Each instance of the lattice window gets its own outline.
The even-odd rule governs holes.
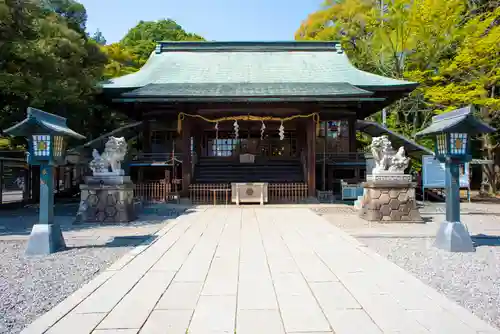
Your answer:
[[[463,155],[466,153],[467,141],[467,134],[463,133],[451,133],[450,136],[450,153],[456,155]]]
[[[64,148],[64,138],[61,136],[54,136],[54,148],[53,146],[54,152],[54,156],[61,157],[63,156]]]
[[[439,134],[437,137],[437,153],[440,155],[446,155],[447,153],[447,145],[446,134]]]
[[[33,135],[33,152],[35,156],[49,157],[50,153],[50,149],[51,141],[50,135]]]
[[[217,156],[224,157],[233,156],[239,147],[240,139],[229,138],[227,139],[214,139],[209,141],[211,148],[211,156]]]

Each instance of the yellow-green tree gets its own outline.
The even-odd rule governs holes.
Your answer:
[[[113,78],[121,76],[132,73],[138,70],[140,67],[138,63],[137,58],[131,51],[123,46],[119,43],[113,43],[113,44],[102,46],[101,49],[108,59],[108,63],[105,65],[103,76],[105,79]]]
[[[463,13],[467,4],[462,0],[439,1],[429,0],[394,0],[385,2],[378,0],[331,0],[326,2],[320,10],[310,15],[302,24],[296,34],[296,39],[331,40],[339,40],[352,61],[358,68],[386,76],[421,82],[423,78],[434,72],[439,68],[441,61],[453,53],[455,42],[459,37],[460,25],[463,20]],[[389,108],[388,125],[405,134],[411,136],[430,120],[433,113],[433,106],[428,104],[425,98],[425,87],[421,86],[409,97],[399,101]],[[375,115],[375,119],[379,119],[379,115]]]
[[[164,20],[152,21],[141,21],[126,34],[120,43],[122,45],[132,52],[141,66],[145,63],[151,54],[153,52],[157,42],[162,41],[203,41],[204,39],[200,36],[196,34],[187,32],[179,25],[174,21],[170,19],[162,19]]]
[[[470,104],[478,105],[483,117],[495,126],[500,127],[499,75],[500,53],[500,8],[491,1],[454,0],[444,1],[422,0],[328,0],[320,10],[310,15],[302,24],[296,34],[296,39],[339,40],[354,64],[361,69],[396,78],[419,82],[420,86],[410,96],[395,103],[389,109],[388,126],[410,137],[429,122],[432,115]],[[496,135],[483,137],[483,150],[488,158],[494,160],[499,141]],[[490,167],[486,174],[493,189],[500,185],[495,180],[500,178],[495,176],[494,167]],[[375,115],[373,119],[380,120],[380,115]]]
[[[460,33],[460,42],[454,57],[442,62],[438,72],[434,75],[427,76],[424,81],[427,88],[425,92],[425,97],[440,109],[447,110],[468,104],[473,104],[478,107],[483,118],[497,128],[500,128],[500,6],[492,11],[483,13],[468,20]],[[500,175],[496,166],[500,162],[497,156],[500,143],[500,137],[498,132],[492,135],[484,135],[482,139],[483,147],[483,154],[487,159],[495,161],[494,165],[485,166],[485,181],[489,183],[489,187],[494,193],[500,188]]]

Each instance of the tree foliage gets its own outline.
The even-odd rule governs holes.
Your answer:
[[[91,138],[98,136],[121,125],[120,116],[95,99],[99,81],[131,73],[138,70],[145,62],[154,49],[157,40],[203,40],[200,36],[186,32],[172,20],[164,20],[153,22],[141,22],[126,35],[121,42],[108,45],[102,33],[98,30],[90,37],[86,30],[87,13],[84,6],[73,0],[0,0],[0,102],[0,129],[4,129],[23,119],[28,106],[37,107],[68,118],[69,125]],[[12,144],[5,138],[0,141],[1,147]]]
[[[101,50],[105,53],[108,59],[108,63],[106,64],[105,69],[103,73],[103,78],[108,79],[121,76],[132,73],[136,71],[140,68],[136,55],[119,43],[114,43],[109,45],[103,46]]]
[[[134,27],[129,30],[129,31],[120,42],[121,45],[129,50],[135,56],[139,66],[142,66],[147,60],[152,52],[153,52],[157,42],[162,41],[201,41],[205,40],[201,36],[191,33],[186,32],[183,28],[174,21],[170,19],[165,19],[157,21],[141,21]]]
[[[0,5],[0,20],[2,27],[0,34],[0,95],[2,101],[0,119],[0,128],[4,128],[9,125],[20,120],[24,117],[27,106],[43,107],[54,109],[64,110],[72,106],[86,104],[95,92],[97,81],[101,74],[106,58],[97,45],[93,41],[87,40],[81,32],[73,29],[68,25],[67,18],[62,16],[58,12],[50,11],[33,1],[9,0],[1,0]]]
[[[299,40],[339,40],[354,64],[359,68],[386,76],[419,82],[420,86],[410,96],[395,103],[388,108],[387,126],[410,137],[429,124],[432,115],[473,103],[480,108],[482,117],[496,126],[500,126],[499,114],[500,106],[499,90],[500,34],[500,9],[497,1],[479,0],[451,0],[445,1],[423,0],[327,0],[320,10],[312,14],[302,23],[295,36]],[[498,138],[494,136],[485,136],[482,153],[494,161]],[[380,113],[372,117],[380,122]],[[425,145],[431,145],[432,141],[425,141]]]

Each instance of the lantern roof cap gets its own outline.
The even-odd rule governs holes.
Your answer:
[[[33,134],[46,134],[59,135],[71,137],[78,139],[85,139],[85,137],[69,128],[66,123],[66,118],[53,114],[45,112],[36,108],[28,107],[27,116],[24,120],[3,131],[7,134],[14,136],[29,136]]]
[[[432,119],[432,123],[426,128],[416,134],[417,137],[422,137],[445,133],[465,133],[472,135],[495,132],[497,130],[474,116],[474,107],[470,105],[468,106],[435,116]]]

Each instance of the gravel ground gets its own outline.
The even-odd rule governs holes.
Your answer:
[[[131,249],[130,245],[119,247],[103,247],[77,248],[43,257],[26,258],[23,254],[26,246],[26,241],[0,241],[0,333],[19,333],[24,327],[49,310],[90,280],[101,270],[106,268]]]
[[[500,244],[497,240],[491,241],[493,245],[484,245],[477,247],[475,253],[448,253],[432,247],[432,239],[420,238],[357,238],[363,243],[414,275],[425,283],[441,292],[450,299],[455,301],[494,326],[500,329]]]

